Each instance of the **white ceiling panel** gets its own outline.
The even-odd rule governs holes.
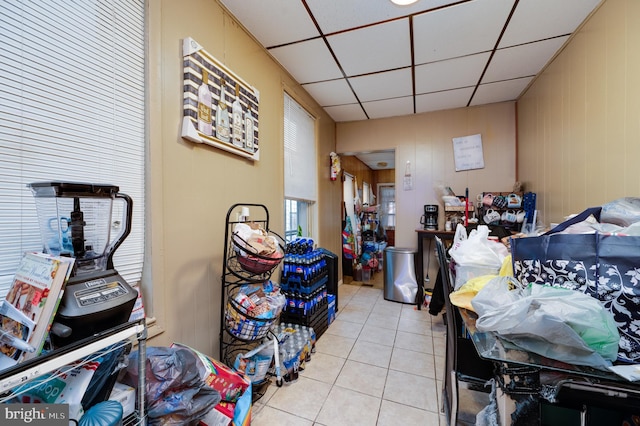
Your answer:
[[[535,76],[564,44],[568,37],[560,37],[558,38],[545,40],[533,43],[521,45],[504,49],[498,50],[495,54],[483,78],[482,83],[497,82],[495,81],[505,80],[516,77]]]
[[[403,67],[409,67],[411,63],[411,53],[409,23],[408,19],[402,19],[353,31],[338,34],[327,38],[331,47],[347,76],[351,76]]]
[[[395,150],[388,150],[390,151],[369,152],[363,153],[359,153],[355,156],[361,161],[371,168],[376,170],[385,169],[395,169]],[[380,163],[387,163],[385,165]]]
[[[351,78],[349,80],[360,102],[365,102],[412,95],[411,74],[411,70],[407,67],[406,69],[391,71]]]
[[[325,111],[331,116],[334,121],[339,122],[354,121],[358,121],[367,119],[367,118],[362,108],[359,104],[351,104],[349,105],[344,105],[325,107]]]
[[[421,95],[416,95],[416,113],[420,113],[434,111],[457,108],[466,106],[467,103],[473,92],[473,88],[466,88],[462,89],[458,89]]]
[[[506,47],[543,39],[572,33],[599,4],[600,0],[520,0],[510,23],[502,39],[499,47]]]
[[[275,46],[316,37],[320,35],[301,1],[275,1],[253,0],[220,0],[223,4],[234,16],[238,18],[249,31],[266,47]]]
[[[466,3],[432,12],[420,14],[413,18],[414,30],[415,60],[416,65],[492,50],[495,46],[508,16],[513,6],[513,0],[477,0],[470,3]]]
[[[452,59],[418,66],[415,67],[416,90],[416,94],[421,94],[438,91],[477,85],[484,68],[490,56],[488,52],[479,54]]]
[[[375,22],[380,22],[417,13],[457,2],[459,0],[422,0],[413,5],[407,6],[397,6],[386,0],[337,0],[333,1],[321,0],[306,0],[323,33],[327,34],[368,25]],[[279,0],[283,2],[292,2],[295,0]]]
[[[357,103],[357,101],[345,78],[323,82],[307,84],[303,85],[304,89],[323,107],[328,106]]]
[[[395,6],[388,0],[219,0],[229,11],[310,94],[338,122],[424,112],[511,100],[518,96],[534,77],[539,74],[574,32],[603,1],[597,0],[420,0],[412,6]],[[405,105],[413,105],[412,96],[415,100],[416,111]],[[480,77],[486,68],[481,85]]]
[[[409,115],[413,113],[413,96],[407,96],[407,97],[367,102],[363,102],[363,106],[370,119]]]
[[[323,40],[319,39],[303,42],[268,50],[289,72],[300,84],[334,79],[342,77],[342,73],[333,59]]]
[[[526,77],[517,79],[485,84],[481,84],[477,89],[470,106],[487,104],[508,101],[514,101],[519,97],[530,82],[532,81],[533,77]]]

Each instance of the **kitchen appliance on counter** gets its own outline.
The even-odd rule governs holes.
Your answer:
[[[438,230],[438,205],[424,205],[424,214],[421,218],[420,222],[425,230]]]
[[[52,341],[55,347],[60,347],[124,323],[128,321],[138,294],[116,271],[113,264],[113,254],[131,232],[133,202],[129,196],[119,192],[119,186],[71,182],[36,182],[28,185],[34,195],[43,246],[47,254],[75,257],[75,265],[54,320],[51,333]],[[112,221],[113,210],[121,211],[122,217]],[[118,232],[112,238],[112,231]]]

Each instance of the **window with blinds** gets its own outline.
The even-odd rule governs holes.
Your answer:
[[[133,199],[133,217],[132,232],[114,254],[115,269],[131,284],[140,280],[144,253],[145,74],[145,0],[59,0],[55,2],[41,2],[14,0],[3,2],[0,8],[0,297],[4,296],[23,252],[27,250],[42,250],[34,197],[26,184],[41,181],[66,181],[116,185]],[[118,212],[114,211],[113,218],[118,219]]]
[[[317,201],[317,160],[315,138],[315,119],[289,95],[285,92],[284,97],[284,145],[285,175],[285,197],[300,200]]]
[[[285,195],[285,237],[289,242],[299,235],[307,237],[313,235],[314,225],[313,220],[314,204],[317,199],[317,162],[315,132],[315,119],[285,91],[284,96],[284,157],[285,171],[284,175]]]

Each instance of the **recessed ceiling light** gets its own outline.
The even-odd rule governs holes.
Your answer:
[[[402,6],[409,5],[414,3],[418,1],[416,0],[391,0],[394,4]]]

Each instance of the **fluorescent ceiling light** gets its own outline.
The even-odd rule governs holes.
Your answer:
[[[391,0],[394,4],[403,6],[405,5],[409,5],[414,3],[418,1],[416,0]]]

